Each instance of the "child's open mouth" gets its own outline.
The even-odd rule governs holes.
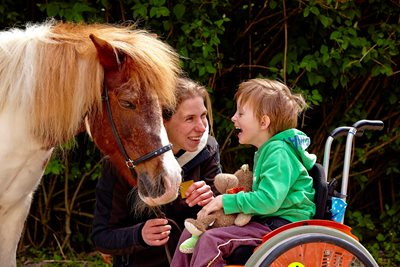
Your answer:
[[[239,135],[242,131],[240,127],[236,127],[235,130],[236,135]]]

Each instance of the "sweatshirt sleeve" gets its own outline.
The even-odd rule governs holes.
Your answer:
[[[147,246],[143,240],[141,234],[141,230],[143,227],[143,223],[133,224],[126,223],[131,219],[127,205],[127,198],[130,186],[118,184],[117,173],[112,171],[112,167],[108,164],[103,170],[102,176],[99,181],[96,188],[96,200],[93,223],[93,228],[91,237],[97,249],[101,252],[116,255],[131,254],[138,246],[142,247]],[[132,225],[134,226],[125,227],[121,224],[128,225]]]
[[[225,214],[241,213],[256,215],[267,215],[275,213],[282,205],[282,204],[289,192],[289,188],[293,185],[295,177],[298,175],[290,163],[291,161],[290,156],[286,150],[278,147],[273,149],[273,151],[268,151],[267,155],[259,159],[257,164],[261,166],[255,166],[255,169],[259,171],[253,183],[253,191],[249,192],[240,192],[236,194],[223,194],[223,206]]]

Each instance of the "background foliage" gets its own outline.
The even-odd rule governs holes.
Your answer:
[[[328,133],[336,127],[351,124],[360,119],[379,119],[385,121],[385,129],[381,132],[368,133],[357,139],[353,154],[349,190],[349,206],[346,221],[377,260],[381,266],[396,266],[400,264],[399,226],[396,222],[400,220],[399,178],[400,118],[399,100],[400,90],[399,50],[400,44],[400,2],[396,0],[316,0],[312,1],[238,0],[128,0],[112,1],[104,0],[56,1],[2,0],[0,7],[0,24],[3,29],[15,26],[22,26],[29,21],[42,21],[49,17],[71,21],[122,23],[136,22],[139,27],[149,29],[176,48],[182,57],[182,66],[189,76],[207,86],[213,99],[215,133],[220,145],[221,163],[225,172],[232,172],[243,163],[252,163],[254,148],[238,145],[230,119],[235,109],[233,96],[240,81],[256,77],[267,77],[284,81],[295,91],[303,93],[311,107],[299,121],[299,128],[308,133],[313,141],[311,151],[317,155],[322,163],[324,143]],[[38,189],[20,246],[20,255],[25,255],[32,249],[51,248],[58,251],[62,258],[68,258],[67,254],[93,250],[89,237],[93,206],[95,182],[98,177],[101,157],[87,136],[78,136],[73,142],[62,147],[52,160]],[[344,140],[336,140],[332,149],[329,177],[341,177]]]

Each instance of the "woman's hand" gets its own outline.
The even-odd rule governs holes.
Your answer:
[[[223,209],[222,195],[218,195],[205,206],[202,209],[198,214],[199,217],[204,216],[206,216],[212,213],[221,209]]]
[[[167,243],[169,239],[169,235],[172,227],[168,224],[168,220],[166,219],[162,219],[156,218],[158,219],[151,219],[146,221],[143,228],[141,233],[143,238],[144,242],[150,246],[159,246],[163,245]]]
[[[203,181],[197,181],[192,184],[187,190],[185,194],[186,196],[186,202],[190,208],[196,205],[203,206],[209,203],[213,198],[213,193],[210,186],[208,185]]]

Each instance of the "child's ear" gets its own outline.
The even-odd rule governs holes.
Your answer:
[[[270,124],[270,120],[269,116],[265,115],[264,114],[261,118],[261,129],[268,129],[268,128]]]

